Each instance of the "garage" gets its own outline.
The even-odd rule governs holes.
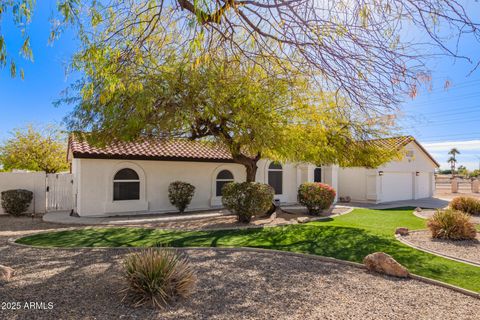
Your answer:
[[[427,172],[420,172],[417,177],[416,175],[417,184],[416,197],[417,199],[426,198],[430,197],[431,193],[431,189],[430,174]]]
[[[413,137],[406,136],[404,137],[399,137],[376,140],[374,141],[383,148],[388,147],[398,150],[400,157],[375,168],[365,167],[353,167],[339,168],[338,173],[338,194],[339,198],[348,198],[352,201],[359,202],[382,203],[427,198],[434,196],[435,187],[434,180],[435,170],[440,166],[435,160]]]
[[[384,172],[381,178],[381,202],[386,202],[404,200],[408,200],[413,198],[413,174],[409,172]]]

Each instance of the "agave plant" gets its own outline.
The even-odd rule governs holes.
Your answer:
[[[184,298],[189,296],[192,292],[196,283],[196,275],[186,256],[182,255],[171,249],[161,248],[150,248],[138,252],[134,252],[128,255],[124,261],[124,275],[126,282],[126,286],[120,291],[124,293],[123,301],[128,299],[132,301],[134,307],[139,307],[150,303],[154,307],[161,308],[167,305],[177,298]]]

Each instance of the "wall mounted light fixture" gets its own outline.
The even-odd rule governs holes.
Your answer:
[[[384,171],[383,173],[383,171],[380,171],[378,172],[379,176],[383,176]]]
[[[421,173],[417,171],[416,174],[416,176],[419,176],[420,174]]]

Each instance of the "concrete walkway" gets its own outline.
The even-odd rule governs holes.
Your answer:
[[[100,217],[80,217],[70,216],[70,211],[54,212],[47,213],[42,217],[45,222],[64,224],[95,225],[123,225],[132,224],[172,222],[177,221],[194,220],[198,219],[209,218],[231,215],[231,213],[224,209],[217,209],[219,210],[214,210],[195,212],[189,212],[182,214],[170,214],[166,213],[152,214],[144,214],[124,216]]]
[[[426,198],[422,199],[412,200],[398,201],[378,204],[368,203],[359,203],[355,202],[347,203],[340,203],[346,205],[353,207],[362,208],[375,209],[379,210],[403,207],[415,207],[436,209],[437,208],[444,208],[450,204],[448,200],[437,198]]]
[[[124,216],[102,217],[73,217],[68,214],[71,212],[54,212],[48,213],[43,216],[43,220],[46,222],[64,224],[95,225],[122,225],[133,224],[170,222],[210,218],[231,215],[229,211],[225,209],[218,209],[216,210],[194,212],[189,212],[182,214],[161,213],[157,214],[145,214]],[[402,207],[440,208],[444,208],[448,205],[448,201],[436,198],[428,198],[424,199],[400,201],[378,204],[366,203],[339,203],[337,207],[341,208],[345,206],[356,208],[381,209],[386,209]],[[290,205],[289,207],[294,207]]]

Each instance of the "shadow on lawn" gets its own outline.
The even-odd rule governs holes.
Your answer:
[[[375,234],[359,228],[353,228],[333,226],[301,225],[276,228],[233,230],[224,230],[193,232],[184,232],[166,231],[155,229],[127,228],[118,228],[88,229],[41,234],[22,239],[18,242],[28,244],[63,247],[137,247],[142,246],[203,247],[220,247],[224,246],[237,247],[254,247],[307,253],[333,257],[340,259],[361,262],[364,257],[372,252],[381,251],[394,255],[396,259],[404,263],[411,264],[425,258],[415,254],[410,248],[403,245],[392,238]]]

